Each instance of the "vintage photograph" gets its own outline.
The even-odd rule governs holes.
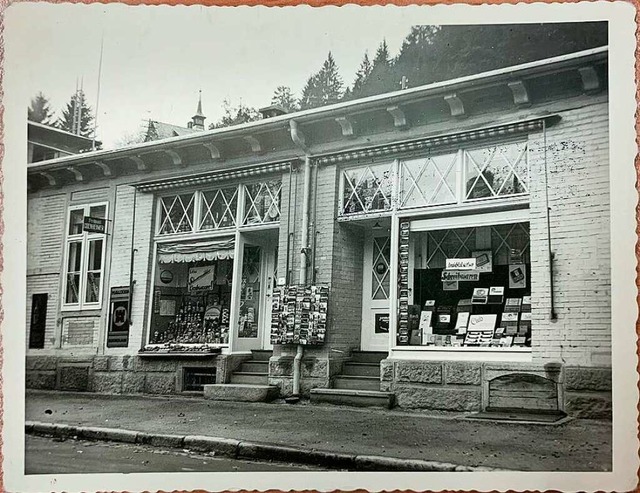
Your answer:
[[[397,8],[251,9],[34,4],[25,6],[27,49],[23,128],[26,168],[26,270],[24,284],[24,472],[26,476],[112,473],[263,472],[455,472],[612,472],[614,405],[612,397],[612,213],[610,107],[610,24],[605,20],[538,22],[522,14],[519,22],[431,22]]]

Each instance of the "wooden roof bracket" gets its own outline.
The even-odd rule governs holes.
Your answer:
[[[582,83],[583,91],[587,94],[594,94],[600,92],[602,86],[599,78],[594,66],[593,65],[579,68],[578,71],[580,75]]]
[[[399,129],[405,129],[409,127],[404,111],[398,106],[391,106],[386,108],[386,111],[393,117],[394,121],[394,126]]]
[[[355,136],[353,121],[349,116],[342,116],[334,119],[340,125],[343,137],[348,137],[350,138]]]
[[[449,106],[451,114],[451,116],[458,118],[463,118],[467,116],[465,110],[463,102],[459,96],[455,93],[451,93],[444,96],[445,100]]]
[[[531,100],[526,86],[522,80],[518,80],[516,81],[512,81],[507,84],[512,93],[513,99],[515,105],[521,107],[527,107],[531,105]]]

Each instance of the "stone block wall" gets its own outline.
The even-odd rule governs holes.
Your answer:
[[[330,361],[326,358],[318,358],[311,356],[303,356],[301,363],[301,372],[300,391],[302,396],[309,396],[311,388],[325,388],[329,386],[330,376]],[[293,379],[294,357],[290,355],[284,356],[273,356],[269,362],[269,385],[273,385],[279,387],[281,396],[285,397],[293,395]]]
[[[216,383],[226,383],[230,374],[247,356],[234,356],[220,355],[207,359],[175,358],[147,358],[131,355],[103,355],[89,357],[63,358],[56,356],[26,356],[26,387],[32,389],[63,390],[118,394],[146,393],[151,394],[172,394],[182,392],[184,372],[185,368],[216,367]]]
[[[390,360],[381,361],[381,391],[394,392],[398,408],[421,409],[463,412],[481,411],[489,405],[489,383],[495,379],[506,376],[527,375],[548,382],[546,394],[550,387],[554,388],[553,395],[545,395],[545,401],[540,409],[559,409],[574,417],[585,418],[611,419],[611,370],[607,368],[563,367],[559,365],[521,364],[512,363]],[[516,405],[524,400],[518,391],[513,400]],[[540,386],[531,390],[531,395],[538,396]]]

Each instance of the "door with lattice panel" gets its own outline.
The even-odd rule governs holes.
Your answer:
[[[361,343],[361,350],[366,351],[387,351],[389,347],[391,279],[391,238],[388,232],[372,232],[365,237],[365,243],[363,263],[363,285]]]

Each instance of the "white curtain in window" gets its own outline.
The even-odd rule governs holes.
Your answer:
[[[193,262],[200,261],[209,261],[221,259],[232,259],[234,256],[234,239],[226,239],[222,240],[214,240],[183,243],[162,243],[158,244],[158,262],[163,263]]]

